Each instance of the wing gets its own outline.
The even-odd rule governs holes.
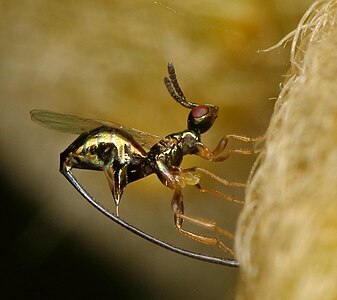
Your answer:
[[[89,119],[83,118],[72,115],[63,114],[44,110],[35,109],[30,112],[32,120],[38,124],[47,128],[63,132],[75,134],[80,134],[97,128],[103,126],[114,128],[121,130],[127,133],[133,137],[140,145],[148,150],[162,138],[155,135],[121,125],[120,124],[108,121]]]
[[[94,120],[81,118],[76,116],[63,114],[44,110],[35,109],[30,112],[32,120],[38,124],[47,128],[63,132],[76,134],[80,134],[84,132],[89,131],[102,126],[102,124]]]

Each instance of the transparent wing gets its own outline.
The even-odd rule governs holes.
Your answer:
[[[32,120],[38,124],[51,129],[63,132],[76,134],[80,134],[84,132],[89,131],[102,126],[102,124],[94,120],[81,118],[76,116],[63,114],[44,110],[35,109],[30,112]]]
[[[147,150],[149,149],[161,139],[161,138],[155,135],[121,125],[120,124],[108,121],[89,119],[83,118],[76,116],[59,113],[43,110],[35,109],[30,112],[32,120],[38,124],[51,129],[63,132],[75,134],[80,134],[94,129],[99,127],[103,125],[111,128],[115,128],[123,131],[127,133],[133,137],[135,141],[136,141]]]

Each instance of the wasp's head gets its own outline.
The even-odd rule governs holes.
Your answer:
[[[199,105],[194,107],[189,114],[188,119],[188,129],[202,133],[206,132],[213,124],[218,114],[218,107],[213,105],[209,105],[207,104],[205,105]]]
[[[166,87],[173,99],[186,108],[191,109],[188,119],[188,129],[195,131],[199,133],[203,133],[207,131],[213,124],[216,118],[217,118],[218,108],[217,106],[207,104],[203,105],[199,105],[195,103],[188,101],[184,95],[178,83],[174,67],[172,63],[168,63],[168,71],[169,77],[165,77],[164,80]]]

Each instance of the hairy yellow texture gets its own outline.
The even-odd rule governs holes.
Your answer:
[[[280,42],[279,46],[292,37],[291,54],[291,70],[275,106],[275,111],[266,135],[265,149],[261,156],[260,166],[247,189],[246,204],[240,217],[236,238],[236,252],[241,265],[241,276],[237,299],[337,299],[337,1],[318,1],[310,8],[301,20],[297,29]]]

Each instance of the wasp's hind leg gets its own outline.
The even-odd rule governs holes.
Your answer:
[[[183,196],[181,190],[175,190],[174,193],[171,204],[174,215],[174,222],[176,227],[178,231],[190,238],[201,243],[211,245],[216,245],[222,250],[228,253],[234,257],[234,252],[216,237],[201,235],[193,233],[182,228],[183,222],[184,220],[207,229],[213,231],[226,237],[233,240],[233,235],[229,232],[217,226],[215,222],[201,220],[197,218],[185,215],[184,213]]]

